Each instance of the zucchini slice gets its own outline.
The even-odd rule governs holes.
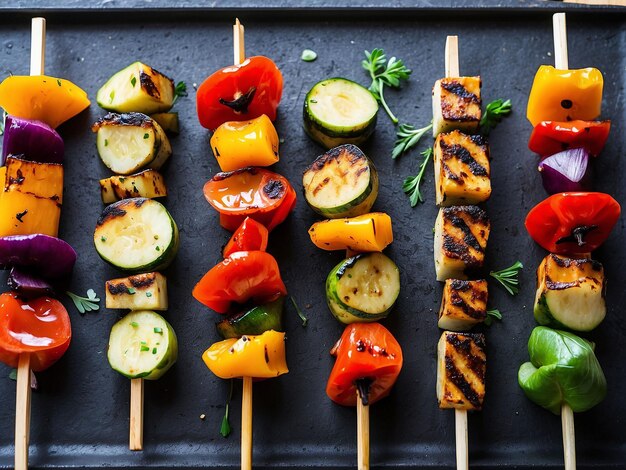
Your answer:
[[[155,312],[147,310],[131,312],[113,325],[110,335],[107,355],[109,363],[112,369],[129,378],[143,378],[149,380],[155,380],[159,378],[176,362],[178,355],[178,346],[176,334],[170,324],[161,316]]]
[[[373,163],[368,158],[356,145],[346,144],[332,149],[317,158],[305,171],[303,177],[304,194],[307,202],[314,211],[325,217],[332,218],[355,217],[369,212],[377,197],[379,184],[378,175]]]
[[[125,113],[134,111],[149,114],[168,111],[173,105],[175,94],[175,86],[173,80],[152,68],[140,62],[136,62],[116,73],[98,90],[96,98],[98,105],[107,110]]]
[[[178,135],[180,131],[179,117],[177,112],[169,112],[165,113],[156,113],[149,116],[158,123],[163,129],[167,134]]]
[[[265,331],[272,330],[282,332],[282,318],[284,301],[284,297],[281,297],[272,302],[254,307],[231,315],[216,324],[218,332],[224,339],[233,338],[238,338],[244,335],[262,335]]]
[[[148,166],[153,169],[158,169],[165,163],[172,153],[171,145],[165,133],[159,124],[144,113],[134,113],[121,114],[109,113],[94,124],[91,129],[97,133],[97,149],[103,163],[115,173],[127,175],[137,171],[143,167]]]
[[[97,251],[102,259],[121,270],[135,273],[140,272],[158,271],[167,267],[175,257],[179,246],[179,235],[177,226],[173,218],[163,205],[153,199],[139,198],[123,199],[105,208],[98,220],[94,234],[94,243]]]
[[[135,197],[154,198],[163,197],[167,196],[167,188],[163,176],[155,170],[148,169],[136,174],[127,176],[114,176],[100,180],[101,196],[104,203],[108,204],[123,199]]]
[[[368,253],[354,256],[339,263],[331,272],[327,278],[326,285],[326,295],[329,308],[332,314],[342,323],[365,322],[377,321],[387,316],[398,298],[400,290],[400,280],[399,269],[393,261],[382,253]]]
[[[305,98],[303,114],[304,128],[308,135],[327,149],[346,143],[359,144],[367,140],[375,129],[378,109],[378,103],[370,91],[357,83],[343,78],[331,78],[319,82],[313,86]]]

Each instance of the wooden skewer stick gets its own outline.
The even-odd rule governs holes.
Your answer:
[[[576,470],[576,465],[575,432],[573,411],[569,405],[564,403],[561,408],[561,413],[565,470]],[[563,70],[568,69],[568,58],[567,41],[566,20],[565,13],[558,13],[553,15],[553,28],[555,61],[555,68]]]
[[[237,65],[241,64],[245,59],[244,27],[237,18],[233,27],[233,35],[234,57],[234,64]]]
[[[31,357],[29,353],[21,353],[18,359],[16,397],[15,442],[15,470],[27,470],[28,466],[29,441],[30,435],[31,400],[31,370],[30,365]],[[45,66],[45,41],[46,23],[45,18],[37,17],[31,20],[31,45],[30,76],[43,75]]]
[[[369,405],[364,405],[359,391],[357,388],[357,466],[358,470],[369,470],[370,466],[370,434]]]
[[[251,377],[243,377],[242,408],[241,448],[241,470],[251,470],[252,466],[252,418],[253,414],[252,407],[253,382]]]
[[[130,416],[129,439],[129,449],[133,451],[139,451],[143,449],[143,425],[144,403],[144,378],[138,378],[136,379],[131,379],[130,390]]]
[[[467,410],[463,410],[455,409],[455,425],[456,447],[456,454],[457,470],[466,470],[469,468],[468,445],[468,427]],[[458,43],[458,36],[447,36],[445,50],[445,77],[460,77]]]

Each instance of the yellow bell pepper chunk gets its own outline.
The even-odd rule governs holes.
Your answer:
[[[595,68],[589,68],[573,70],[559,70],[551,66],[541,65],[536,73],[529,97],[527,109],[527,118],[534,126],[543,121],[593,120],[601,114],[601,107],[603,84],[603,78],[601,72]]]
[[[311,241],[318,247],[326,251],[341,250],[348,250],[352,252],[380,252],[393,241],[392,224],[391,217],[385,213],[376,212],[350,218],[326,220],[313,224],[309,230]]]
[[[57,163],[46,163],[34,162],[10,156],[6,160],[6,176],[5,189],[8,191],[17,191],[34,195],[43,198],[48,198],[62,205],[63,191],[63,180],[64,170],[62,165]]]
[[[251,336],[244,336],[238,339],[234,338],[228,339],[215,343],[203,353],[202,358],[208,368],[217,376],[224,379],[248,377],[259,378],[270,378],[279,376],[288,372],[285,355],[284,333],[268,330],[261,335]]]
[[[10,76],[0,83],[0,106],[9,114],[17,117],[42,121],[55,128],[67,120],[81,112],[89,106],[90,102],[85,91],[68,80],[43,75],[39,76]]]
[[[279,145],[279,140],[277,132],[268,116],[263,115],[259,117],[248,121],[235,121],[225,122],[216,129],[210,141],[211,147],[218,163],[222,171],[231,171],[250,166],[269,166],[279,161],[278,149]]]
[[[39,197],[31,194],[23,193],[19,191],[4,191],[0,197],[0,237],[12,235],[26,235],[40,233],[51,236],[57,237],[60,217],[60,205],[51,199]]]

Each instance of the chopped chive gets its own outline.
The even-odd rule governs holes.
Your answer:
[[[151,297],[152,295],[152,293],[150,292],[146,292],[146,297]]]
[[[157,349],[156,347],[152,349],[152,353],[153,355],[157,354]]]
[[[112,103],[114,99],[115,95],[115,91],[114,90],[112,91],[111,92],[109,96],[110,100],[110,103]]]
[[[150,348],[144,345],[142,345],[140,349],[140,352],[143,352],[150,351]]]
[[[139,326],[137,322],[134,321],[130,323],[132,327],[138,328],[137,327]]]
[[[303,49],[301,56],[301,60],[305,61],[306,62],[310,62],[314,61],[317,57],[317,53],[314,51],[310,49],[305,49],[304,51]]]
[[[159,238],[159,235],[157,234],[156,234],[152,237],[156,240],[160,239]]]
[[[104,143],[105,147],[108,146],[108,139],[105,139]]]
[[[144,345],[148,344],[144,341],[141,341],[140,344]]]
[[[131,80],[130,81],[132,86],[135,87],[136,83],[136,81],[137,81],[135,76],[132,76]]]
[[[302,321],[302,327],[306,327],[308,322],[308,319],[303,313],[298,306],[293,296],[290,296],[290,299],[298,315]]]
[[[58,79],[57,78],[57,83],[60,88],[62,85],[61,81]]]
[[[156,327],[153,329],[154,333],[161,334],[163,334],[163,332],[162,328],[158,327]]]
[[[133,287],[129,287],[128,289],[127,287],[127,293],[132,295],[136,293],[136,291]]]
[[[157,245],[155,249],[157,250],[155,251],[160,251],[160,247],[158,246]]]
[[[148,139],[149,138],[149,134],[147,133],[145,133],[143,137],[144,139]]]
[[[107,240],[108,239],[104,236],[101,236],[101,240],[102,242],[106,242]]]

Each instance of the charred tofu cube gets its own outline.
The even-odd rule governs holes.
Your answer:
[[[470,329],[475,325],[485,320],[487,313],[488,285],[486,280],[474,280],[470,281],[454,279],[448,279],[445,283],[439,315],[438,325],[440,329],[458,331],[466,331]]]
[[[433,136],[435,137],[442,132],[446,132],[456,129],[472,134],[478,131],[482,114],[480,93],[481,81],[480,77],[449,77],[438,80],[433,87]]]
[[[542,262],[537,271],[537,289],[534,307],[534,317],[539,324],[557,328],[562,328],[585,332],[593,329],[602,322],[606,314],[605,291],[605,278],[602,264],[588,258],[573,259],[550,253]]]
[[[490,231],[490,221],[485,211],[476,206],[454,206],[441,208],[435,223],[434,248],[435,269],[438,281],[444,281],[451,278],[458,279],[466,279],[465,269],[479,268],[483,265],[486,247]]]
[[[470,333],[460,333],[445,331],[441,335],[438,346],[437,387],[437,397],[440,408],[454,408],[462,410],[481,410],[485,394],[486,351],[484,334]]]
[[[447,133],[441,133],[437,136],[434,146],[434,156],[436,195],[436,204],[440,206],[446,206],[468,204],[475,204],[486,201],[490,197],[491,193],[489,150],[487,139],[479,135],[467,135],[457,130]]]

